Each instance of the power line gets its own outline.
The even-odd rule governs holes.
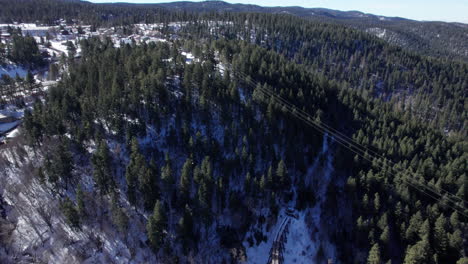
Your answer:
[[[358,152],[354,149],[353,150],[350,146],[346,145],[347,141],[338,140],[335,138],[328,135],[329,131],[312,122],[310,124],[310,120],[301,118],[298,116],[296,116],[310,125],[314,127],[327,136],[332,138],[340,144],[357,155],[371,163],[374,161],[370,159],[365,156],[367,154],[363,154]],[[432,189],[430,189],[422,183],[421,183],[415,179],[410,178],[409,180],[404,178],[401,179],[407,183],[407,184],[417,189],[421,192],[437,200],[441,200],[436,197],[432,194],[424,190],[420,189],[420,187],[425,188],[429,191],[439,196],[444,197],[436,191]],[[296,114],[294,110],[295,109],[287,109],[290,113],[294,115]],[[386,170],[384,166],[378,165],[384,172]],[[457,209],[450,205],[447,205],[450,207],[455,210]],[[451,200],[449,201],[456,204],[456,201]],[[457,210],[457,211],[466,216],[463,212]]]
[[[274,97],[282,103],[287,105],[291,107],[299,113],[296,114],[302,116],[308,120],[312,121],[315,125],[323,127],[328,131],[332,131],[335,135],[336,138],[344,140],[344,142],[349,144],[352,149],[353,147],[359,151],[376,156],[384,161],[377,159],[377,162],[384,164],[382,165],[391,167],[384,162],[390,163],[391,165],[396,166],[397,164],[383,156],[377,152],[364,146],[358,142],[337,130],[326,124],[322,122],[316,120],[314,121],[309,114],[301,109],[297,108],[296,106],[272,92],[270,96]],[[450,199],[456,199],[452,201],[455,203],[458,202],[462,202],[467,203],[465,200],[459,197],[455,196],[448,191],[447,191],[442,188],[439,188],[443,191],[449,195],[451,195]],[[260,85],[259,87],[261,90],[265,88]],[[423,186],[426,188],[430,188],[430,186]],[[245,78],[248,75],[243,74]],[[250,82],[254,85],[256,83]],[[271,91],[266,90],[267,93]],[[411,173],[415,176],[417,174]],[[436,188],[435,186],[431,188]]]
[[[269,93],[268,95],[274,98],[279,100],[281,104],[285,105],[293,109],[293,113],[297,118],[307,119],[303,121],[309,122],[313,122],[313,125],[318,126],[328,132],[332,134],[336,137],[335,140],[339,139],[351,146],[347,146],[351,148],[353,147],[365,154],[369,155],[369,152],[374,153],[374,156],[379,156],[384,161],[377,159],[375,160],[381,163],[385,166],[389,166],[384,162],[386,161],[393,164],[394,166],[396,165],[394,162],[390,161],[381,155],[375,152],[356,142],[333,128],[334,131],[330,132],[326,124],[324,124],[319,121],[314,122],[310,115],[295,106],[279,96],[272,92],[267,89],[263,88],[262,86],[258,86],[259,89],[265,93]],[[464,201],[464,200],[456,196],[455,198],[460,201]],[[422,186],[425,188],[430,189],[429,186]],[[452,200],[455,204],[458,201]],[[449,191],[445,191],[450,195],[451,195]],[[251,84],[255,84],[253,81]],[[448,197],[453,199],[454,197]],[[350,144],[352,143],[357,145]],[[246,76],[244,73],[244,77]],[[396,170],[395,168],[392,169]]]
[[[386,167],[398,173],[405,172],[415,176],[417,175],[407,170],[405,171],[398,171],[395,167],[396,163],[384,157],[375,151],[364,146],[341,132],[326,124],[317,120],[314,120],[309,114],[275,93],[276,92],[266,88],[251,79],[252,78],[244,73],[235,71],[231,69],[233,73],[242,79],[253,88],[258,90],[276,101],[285,110],[289,112],[294,116],[325,135],[326,136],[331,137],[338,143],[360,157],[372,163],[377,162],[383,165],[375,164],[375,165],[380,167],[384,172],[388,172]],[[456,206],[453,206],[447,203],[446,205],[466,217],[468,216],[464,213],[467,209],[462,205],[457,204],[461,202],[467,203],[464,199],[458,197],[443,189],[446,196],[433,187],[428,186],[426,182],[422,182],[414,177],[404,178],[400,178],[408,185],[414,188],[432,198],[440,201],[445,198]],[[461,211],[455,207],[461,208],[464,211]],[[373,159],[366,157],[370,155]],[[388,164],[389,162],[393,167]]]

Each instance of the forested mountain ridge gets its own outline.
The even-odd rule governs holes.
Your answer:
[[[468,63],[445,59],[438,59],[420,55],[385,43],[370,35],[339,24],[305,20],[288,15],[277,15],[254,13],[204,13],[213,6],[229,7],[233,5],[218,1],[197,3],[187,2],[168,4],[168,7],[158,5],[104,4],[94,4],[77,1],[66,2],[60,1],[59,5],[54,4],[56,0],[44,0],[44,5],[39,4],[39,9],[31,1],[23,0],[23,8],[19,9],[14,5],[0,11],[0,18],[12,16],[30,20],[33,18],[43,22],[45,18],[52,23],[58,19],[60,14],[65,18],[82,20],[87,23],[123,25],[127,32],[138,32],[129,25],[138,21],[145,22],[192,21],[189,34],[206,36],[212,34],[217,34],[230,39],[250,39],[251,41],[284,54],[300,63],[309,65],[312,71],[322,72],[326,77],[343,83],[341,85],[363,90],[365,95],[381,98],[388,101],[393,100],[395,105],[403,111],[408,109],[426,121],[446,132],[460,132],[466,137],[466,118],[459,118],[467,115],[464,105],[465,92],[468,85]],[[222,22],[215,31],[211,32],[209,20]],[[53,11],[49,12],[42,6],[48,6]],[[175,5],[180,8],[171,9],[170,5]],[[83,10],[95,10],[87,13]],[[247,20],[247,26],[242,25]],[[250,6],[238,5],[245,8]],[[20,13],[30,9],[27,13]],[[202,23],[194,21],[206,21]]]
[[[146,19],[153,22],[156,18],[160,19],[167,16],[168,19],[176,13],[154,5],[149,5],[111,4],[94,4],[79,0],[37,0],[33,1],[29,0],[1,0],[0,3],[3,7],[0,11],[0,19],[1,23],[12,23],[14,22],[33,23],[37,22],[51,25],[60,19],[82,21],[87,24],[93,24],[97,25],[108,24],[126,24],[140,22]]]
[[[354,27],[361,30],[375,35],[383,39],[392,44],[426,55],[438,57],[447,57],[452,59],[468,61],[468,45],[466,39],[468,39],[468,28],[466,24],[458,23],[451,23],[432,21],[418,21],[396,17],[387,17],[364,13],[357,11],[342,11],[320,8],[284,7],[263,7],[255,5],[235,4],[231,4],[220,1],[207,1],[202,3],[194,2],[180,2],[157,4],[160,6],[172,9],[188,11],[209,12],[251,12],[281,14],[289,14],[317,21],[341,24]]]
[[[280,53],[297,62],[308,66],[310,71],[323,74],[325,78],[337,81],[342,88],[349,87],[356,89],[364,96],[379,98],[385,101],[390,101],[394,108],[403,111],[409,111],[445,131],[461,131],[462,136],[465,136],[466,119],[460,117],[466,116],[465,103],[465,95],[468,82],[468,63],[438,59],[419,55],[391,45],[367,34],[340,25],[325,23],[317,23],[286,15],[249,14],[232,15],[227,21],[234,21],[234,25],[241,25],[247,20],[246,26],[232,26],[228,24],[220,25],[218,29],[214,32],[208,30],[209,24],[197,23],[190,27],[201,35],[208,35],[219,34],[226,38],[249,40],[253,43]]]
[[[291,204],[308,218],[314,213],[309,209],[320,199],[312,186],[324,175],[310,176],[307,172],[319,152],[322,139],[316,131],[305,128],[303,123],[291,117],[261,92],[260,88],[246,85],[245,80],[232,77],[229,71],[219,72],[219,62],[247,75],[292,101],[321,120],[352,128],[355,139],[365,145],[370,144],[403,167],[409,166],[426,180],[465,199],[463,142],[449,142],[445,137],[408,116],[402,116],[381,102],[362,98],[352,89],[338,89],[334,83],[315,77],[304,66],[294,64],[273,52],[245,43],[233,41],[215,41],[201,47],[193,42],[122,47],[118,50],[108,43],[93,39],[82,42],[84,58],[80,63],[69,62],[70,74],[55,88],[51,88],[45,104],[38,102],[31,113],[25,116],[25,138],[34,148],[37,162],[17,159],[21,152],[5,160],[6,176],[15,171],[43,184],[55,192],[65,194],[60,205],[69,225],[86,230],[96,230],[96,218],[113,225],[123,233],[112,239],[136,239],[127,231],[142,232],[129,223],[146,221],[127,206],[128,202],[147,216],[147,244],[162,263],[192,258],[197,262],[223,259],[246,260],[241,254],[227,255],[228,248],[243,251],[243,247],[258,245],[264,240],[264,219],[274,222],[282,207]],[[322,222],[315,223],[322,234],[327,234],[337,250],[323,249],[315,256],[318,260],[329,257],[345,262],[354,259],[372,258],[408,263],[453,263],[464,255],[462,237],[465,221],[441,200],[434,200],[401,181],[410,175],[401,174],[391,177],[377,165],[369,163],[332,144],[334,172],[331,176],[335,183],[327,188]],[[199,55],[200,63],[186,64],[177,50],[183,47]],[[74,250],[84,251],[84,259],[90,258],[93,253],[85,250],[88,244],[77,244]],[[133,249],[128,243],[129,250],[139,252],[149,261],[156,257],[143,249]],[[96,211],[89,208],[93,195],[102,196]],[[22,164],[23,171],[17,171],[10,166],[16,162]],[[433,238],[423,235],[432,232],[442,237]],[[343,208],[343,203],[353,207],[352,213]],[[106,217],[106,208],[111,208],[111,216]],[[196,243],[200,237],[209,244]],[[435,253],[420,255],[421,250]],[[236,224],[232,219],[245,219]],[[100,239],[112,234],[105,232]]]
[[[120,22],[133,20],[129,17],[129,7],[133,16],[138,16],[140,21],[145,18],[148,22],[156,16],[166,16],[168,11],[183,12],[251,12],[281,14],[289,14],[317,21],[341,24],[354,27],[377,36],[392,44],[426,55],[468,61],[468,45],[466,40],[468,36],[468,28],[466,24],[456,23],[449,23],[433,21],[424,22],[395,17],[387,17],[368,14],[357,11],[340,11],[321,8],[281,7],[263,7],[255,5],[231,4],[220,1],[188,2],[176,2],[172,3],[131,5],[125,4],[91,4],[84,1],[67,0],[65,5],[59,0],[44,0],[34,1],[35,5],[28,6],[33,1],[25,0],[16,1],[10,0],[2,0],[7,6],[0,13],[0,21],[9,22],[13,18],[20,18],[25,21],[32,22],[37,20],[43,22],[51,22],[49,15],[53,14],[62,18],[75,18],[89,22],[93,21],[97,23],[104,21]],[[29,8],[36,12],[29,12],[15,11],[15,6],[22,6],[21,11]],[[31,13],[47,13],[47,16],[37,15],[30,17]],[[93,10],[93,12],[84,13],[79,10]],[[37,8],[44,10],[38,12]]]
[[[151,30],[160,38],[151,42],[139,41],[115,42],[107,35],[85,38],[76,43],[80,50],[80,57],[64,56],[56,62],[62,80],[34,98],[36,104],[26,111],[20,136],[0,149],[0,254],[0,262],[12,263],[21,261],[63,263],[85,262],[152,263],[263,263],[267,261],[276,231],[285,219],[291,223],[284,253],[285,263],[326,263],[329,258],[336,263],[465,263],[467,256],[466,179],[467,164],[464,99],[467,71],[465,63],[422,56],[391,45],[370,35],[341,25],[309,21],[289,15],[246,13],[202,14],[135,9],[131,5],[120,4],[104,6],[129,11],[117,17],[91,15],[105,31],[107,22],[114,25],[113,34],[122,31],[137,37],[143,29],[129,22],[154,22]],[[287,111],[283,102],[272,95],[278,96],[310,114],[310,119],[338,130],[368,150],[361,156],[345,147],[335,134],[321,133]],[[434,122],[419,111],[446,107],[451,112]],[[12,87],[25,85],[21,78],[4,78],[0,85]],[[459,133],[450,137],[440,128],[448,128]]]
[[[253,245],[263,242],[263,218],[273,220],[280,209],[294,200],[293,206],[309,215],[318,195],[312,189],[317,178],[307,179],[309,166],[317,155],[322,140],[314,130],[304,129],[303,123],[290,117],[256,87],[246,86],[243,79],[231,78],[228,71],[219,72],[219,62],[245,74],[282,94],[321,120],[353,128],[356,140],[364,144],[370,143],[401,166],[411,165],[412,169],[432,183],[465,198],[463,142],[452,142],[408,116],[400,116],[382,102],[362,98],[352,89],[337,89],[336,84],[315,77],[302,66],[292,63],[273,52],[246,43],[218,41],[202,47],[193,42],[122,47],[116,50],[110,43],[92,39],[82,43],[84,57],[81,63],[69,62],[70,72],[58,86],[50,90],[45,104],[38,102],[33,112],[25,117],[25,138],[35,147],[38,163],[7,158],[5,174],[10,176],[11,164],[25,162],[21,172],[58,193],[71,193],[72,202],[63,197],[60,207],[70,225],[88,230],[97,229],[95,218],[113,225],[123,234],[112,239],[124,239],[134,227],[129,223],[145,221],[124,204],[128,202],[148,214],[147,243],[162,262],[173,262],[177,259],[194,258],[196,262],[205,262],[211,259],[245,259],[240,255],[228,255],[224,250],[231,248],[242,251],[240,244],[245,239]],[[402,256],[408,251],[403,263],[448,263],[453,263],[462,255],[464,220],[442,201],[437,201],[400,182],[402,178],[413,176],[401,174],[393,178],[376,166],[355,157],[345,149],[333,147],[336,152],[332,177],[336,182],[327,189],[325,217],[331,242],[336,246],[336,260],[362,259],[370,249],[369,258],[388,259],[403,262]],[[187,65],[178,51],[181,47],[193,51],[203,61]],[[217,234],[213,244],[194,243],[199,238],[206,238],[207,234]],[[88,207],[94,194],[103,197],[95,211]],[[86,250],[89,244],[77,244],[74,250],[85,250],[82,256],[87,260],[93,253]],[[227,222],[226,216],[246,219],[239,225]],[[353,209],[351,216],[339,206],[346,200]],[[327,249],[316,258],[331,257],[333,253]],[[434,231],[441,240],[423,235]],[[421,250],[439,253],[420,255]],[[401,247],[398,254],[392,253],[395,246]],[[104,208],[112,208],[108,219]],[[147,261],[155,256],[144,252]],[[450,216],[451,225],[443,219]],[[257,234],[249,238],[249,230]],[[150,211],[155,202],[154,216]],[[113,233],[103,233],[101,239]],[[426,230],[417,231],[421,224]],[[437,229],[431,225],[437,220]]]

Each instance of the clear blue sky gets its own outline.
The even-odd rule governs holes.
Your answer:
[[[346,11],[351,10],[356,10],[377,15],[390,16],[396,16],[419,20],[434,20],[454,22],[461,22],[468,23],[468,0],[286,0],[224,0],[227,2],[236,3],[254,4],[264,6],[292,6],[315,7],[320,7]],[[175,2],[180,0],[112,0],[87,0],[98,3],[121,2],[138,3],[152,3]],[[193,2],[200,2],[200,0],[196,0]]]

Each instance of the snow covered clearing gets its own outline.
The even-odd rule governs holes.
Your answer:
[[[261,229],[262,233],[267,235],[267,242],[263,241],[258,245],[256,245],[254,240],[254,244],[251,248],[246,240],[243,244],[246,249],[247,263],[252,264],[263,264],[268,262],[269,254],[276,236],[281,228],[283,222],[287,217],[283,209],[278,216],[275,224],[268,230],[264,224]],[[247,238],[254,235],[251,229],[246,235]],[[258,230],[257,226],[254,230]]]
[[[366,29],[366,32],[374,35],[380,38],[386,38],[388,34],[387,35],[387,30],[385,29],[380,28],[376,27],[377,28],[370,28]]]
[[[66,41],[50,41],[52,49],[59,52],[64,53],[66,56],[68,53],[68,48],[66,44]]]
[[[156,263],[155,256],[146,248],[145,218],[133,210],[127,210],[133,222],[125,234],[120,234],[110,221],[110,213],[105,210],[107,199],[99,196],[93,190],[93,183],[91,171],[89,166],[76,166],[74,172],[83,188],[88,201],[88,215],[79,228],[71,228],[60,211],[60,201],[65,195],[75,199],[72,191],[68,190],[65,194],[52,192],[50,184],[40,183],[35,176],[34,168],[40,165],[43,159],[43,153],[34,152],[31,148],[22,146],[25,142],[18,142],[18,144],[10,144],[5,148],[0,149],[0,182],[0,195],[6,203],[6,220],[14,226],[10,238],[10,250],[17,250],[18,261],[39,262],[43,259],[48,259],[50,263],[108,263],[111,259],[117,263]],[[129,206],[124,201],[123,206]]]
[[[311,232],[305,221],[305,214],[301,213],[298,219],[290,218],[291,222],[289,226],[289,232],[287,237],[287,241],[285,245],[284,258],[284,263],[315,263],[315,256],[317,252],[318,245],[311,238]]]
[[[312,209],[307,209],[299,218],[296,222],[291,224],[290,230],[285,251],[285,263],[319,263],[321,255],[328,259],[336,260],[336,248],[329,242],[328,237],[327,230],[323,228],[327,225],[322,218],[323,213],[322,211],[326,201],[328,187],[331,182],[333,170],[333,155],[328,145],[333,141],[325,134],[321,152],[317,158],[323,161],[323,165],[315,167],[311,172],[312,174],[312,186],[315,191],[316,203]],[[308,228],[308,232],[303,231],[306,226]]]

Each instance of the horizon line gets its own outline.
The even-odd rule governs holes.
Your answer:
[[[86,2],[94,4],[119,4],[142,5],[155,5],[168,4],[180,2],[198,3],[209,2],[221,2],[226,3],[232,5],[248,5],[255,6],[263,8],[289,8],[296,7],[294,8],[313,9],[322,9],[335,11],[346,12],[357,12],[368,15],[372,15],[378,17],[394,18],[403,19],[420,22],[435,22],[452,23],[456,23],[468,25],[468,17],[466,21],[460,20],[454,20],[446,19],[448,20],[436,19],[430,20],[424,19],[418,19],[395,15],[396,16],[386,15],[382,15],[370,12],[363,11],[356,9],[339,9],[323,7],[318,6],[314,7],[307,7],[299,5],[264,5],[245,3],[232,3],[222,0],[185,0],[175,1],[153,2],[148,2],[144,0],[138,0],[130,2],[128,1],[122,0],[99,2],[104,0],[78,0],[82,2]]]

